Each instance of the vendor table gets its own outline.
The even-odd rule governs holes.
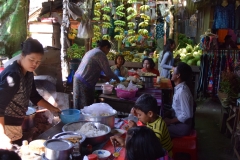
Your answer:
[[[147,89],[140,90],[136,93],[136,97],[131,99],[124,99],[118,98],[115,94],[109,95],[102,94],[99,96],[99,100],[100,102],[104,102],[110,105],[111,107],[120,112],[130,113],[132,107],[134,107],[135,102],[139,96],[140,97],[143,94],[147,93],[153,95],[157,100],[158,106],[162,106],[162,90],[157,88],[149,88]]]
[[[61,122],[59,122],[59,123],[47,130],[38,136],[37,139],[42,139],[46,140],[50,139],[55,135],[61,132],[63,132],[62,129],[62,127],[65,125]]]
[[[171,98],[172,96],[172,87],[170,79],[164,79],[160,81],[160,84],[156,84],[155,83],[154,88],[148,88],[137,91],[136,96],[135,98],[129,99],[122,99],[117,97],[116,94],[107,95],[103,94],[102,93],[99,97],[99,101],[107,103],[116,110],[120,112],[129,113],[130,113],[132,107],[134,107],[135,102],[139,96],[140,97],[143,94],[147,93],[152,95],[157,99],[158,107],[159,105],[162,109],[163,103],[162,93],[168,93]],[[160,116],[161,114],[161,109],[160,111]]]

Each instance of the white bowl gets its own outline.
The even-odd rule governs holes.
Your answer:
[[[103,150],[99,149],[101,150],[96,150],[92,153],[97,155],[99,160],[107,160],[111,155],[111,153],[110,152],[106,150]]]

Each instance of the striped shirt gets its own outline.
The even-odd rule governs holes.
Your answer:
[[[168,151],[169,155],[172,156],[172,145],[173,147],[172,143],[168,129],[166,124],[160,116],[159,115],[158,119],[151,123],[147,123],[147,127],[153,130],[158,138],[159,138],[163,148],[167,151]]]

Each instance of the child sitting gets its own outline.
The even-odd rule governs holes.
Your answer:
[[[168,150],[169,155],[172,156],[172,143],[168,129],[166,124],[163,120],[158,114],[160,112],[160,108],[157,104],[157,101],[152,95],[148,94],[143,94],[136,100],[132,115],[133,114],[135,114],[142,123],[146,124],[148,128],[152,129],[155,133],[157,137],[158,137],[163,147],[167,152]],[[129,121],[129,125],[130,129],[131,127],[136,126],[136,123],[132,121]]]
[[[166,151],[162,148],[162,146],[160,142],[152,130],[144,126],[136,126],[138,127],[133,127],[128,130],[127,133],[126,138],[126,142],[122,137],[116,136],[114,136],[110,137],[111,141],[117,145],[115,146],[126,147],[126,150],[125,159],[130,160],[169,160],[171,159],[168,155]]]

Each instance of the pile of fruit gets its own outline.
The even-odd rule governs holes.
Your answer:
[[[192,39],[189,38],[184,34],[179,33],[178,36],[178,40],[179,46],[178,47],[179,49],[184,48],[188,47],[187,46],[187,44],[192,45],[192,47],[194,43]]]
[[[67,54],[68,58],[72,59],[79,58],[81,59],[81,57],[82,59],[85,53],[85,47],[84,46],[80,47],[76,44],[74,43],[73,45],[68,48],[67,49]]]
[[[78,31],[77,29],[70,28],[70,32],[68,33],[68,37],[70,40],[74,40],[76,38]]]
[[[173,52],[174,56],[175,59],[178,56],[180,56],[181,61],[187,63],[189,65],[195,65],[200,66],[200,59],[202,54],[202,50],[200,49],[199,44],[194,46],[193,46],[189,44],[187,44],[185,48],[181,48],[177,50],[176,50]]]

